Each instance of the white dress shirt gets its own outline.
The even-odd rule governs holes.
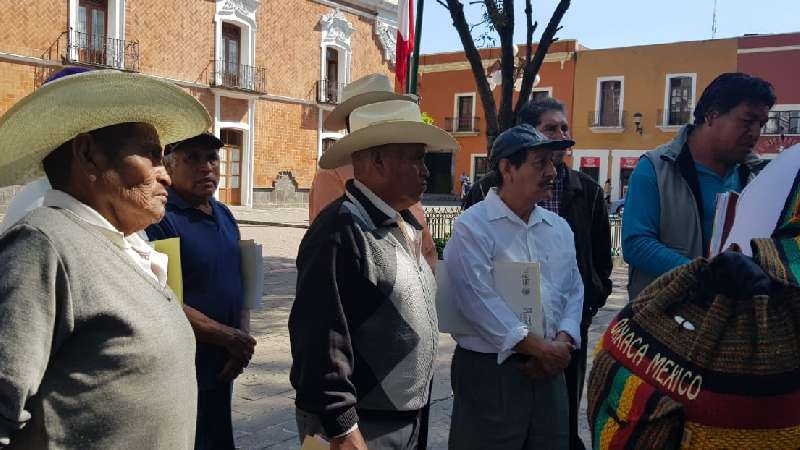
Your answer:
[[[583,285],[577,265],[573,234],[567,222],[556,214],[537,206],[526,223],[509,208],[498,195],[496,188],[492,188],[485,199],[465,211],[455,222],[453,234],[444,251],[444,262],[448,272],[455,303],[460,311],[477,332],[477,335],[452,335],[460,346],[466,349],[482,353],[498,353],[498,365],[513,353],[513,347],[527,336],[528,329],[509,308],[494,288],[493,267],[495,261],[528,262],[539,262],[541,270],[541,294],[544,317],[545,338],[552,339],[562,330],[571,336],[576,346],[581,346],[579,325],[581,320],[583,297]]]
[[[162,287],[166,286],[167,278],[167,268],[168,256],[156,251],[136,233],[126,236],[120,232],[97,211],[61,190],[48,190],[44,197],[43,206],[60,208],[70,212],[94,228],[111,242],[125,252],[139,268],[159,283]]]

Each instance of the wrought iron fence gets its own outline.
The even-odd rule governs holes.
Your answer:
[[[471,133],[476,133],[480,131],[479,127],[480,117],[445,117],[445,130],[452,133],[457,133],[464,132]]]
[[[454,222],[461,212],[461,207],[439,207],[437,208],[425,208],[425,218],[433,238],[435,239],[448,240],[452,232]]]
[[[231,64],[223,60],[216,60],[214,74],[212,82],[213,85],[256,92],[266,92],[266,69],[247,65],[241,65]]]
[[[587,123],[589,127],[598,128],[606,127],[611,128],[624,128],[627,121],[628,112],[624,111],[611,113],[605,113],[602,111],[589,111]]]
[[[329,104],[337,104],[341,102],[341,93],[345,85],[344,83],[337,83],[333,80],[323,79],[318,82],[317,97],[318,103]]]
[[[64,60],[75,63],[120,69],[132,71],[139,71],[139,41],[129,41],[96,34],[91,34],[71,29],[66,34],[67,39],[66,54],[63,56]]]
[[[617,214],[609,215],[609,219],[611,230],[611,245],[612,255],[620,257],[622,256],[622,216]]]

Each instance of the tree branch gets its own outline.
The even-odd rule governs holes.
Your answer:
[[[526,18],[526,23],[527,27],[526,30],[526,41],[527,49],[526,47],[525,67],[527,68],[531,61],[532,55],[532,43],[533,35],[535,31],[538,26],[538,22],[533,22],[532,15],[532,0],[526,0],[526,6],[525,10]]]
[[[503,26],[497,30],[500,38],[501,50],[501,74],[502,78],[501,91],[501,98],[499,112],[499,126],[498,131],[502,132],[513,125],[513,112],[512,107],[515,79],[515,64],[513,36],[514,28],[514,0],[503,0],[502,20]]]
[[[495,100],[488,82],[481,58],[480,54],[475,46],[464,12],[464,5],[458,0],[446,0],[455,29],[458,33],[464,49],[466,57],[470,64],[484,111],[486,123],[487,136],[487,140],[490,146],[498,132],[498,125],[497,112]]]
[[[437,4],[438,3],[446,9],[450,10],[449,9],[448,5],[442,0],[436,0]]]
[[[533,60],[526,66],[521,87],[521,91],[514,109],[516,115],[528,100],[535,76],[538,72],[551,45],[557,39],[554,39],[555,35],[561,28],[559,25],[564,15],[570,6],[570,0],[560,0],[540,40]]]

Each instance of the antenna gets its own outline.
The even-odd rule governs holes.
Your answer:
[[[712,19],[712,39],[715,39],[717,30],[717,0],[714,0],[713,12]]]

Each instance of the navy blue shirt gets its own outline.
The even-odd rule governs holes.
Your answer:
[[[213,320],[234,328],[240,328],[244,293],[242,285],[240,250],[239,246],[240,234],[234,218],[229,209],[213,198],[209,200],[212,208],[211,216],[185,202],[174,190],[170,188],[165,217],[158,223],[147,228],[146,232],[150,240],[157,240],[176,237],[180,238],[181,261],[185,304],[201,312]],[[227,353],[224,348],[198,342],[196,359],[198,383],[201,390],[213,389],[217,384],[216,378],[227,360]]]

